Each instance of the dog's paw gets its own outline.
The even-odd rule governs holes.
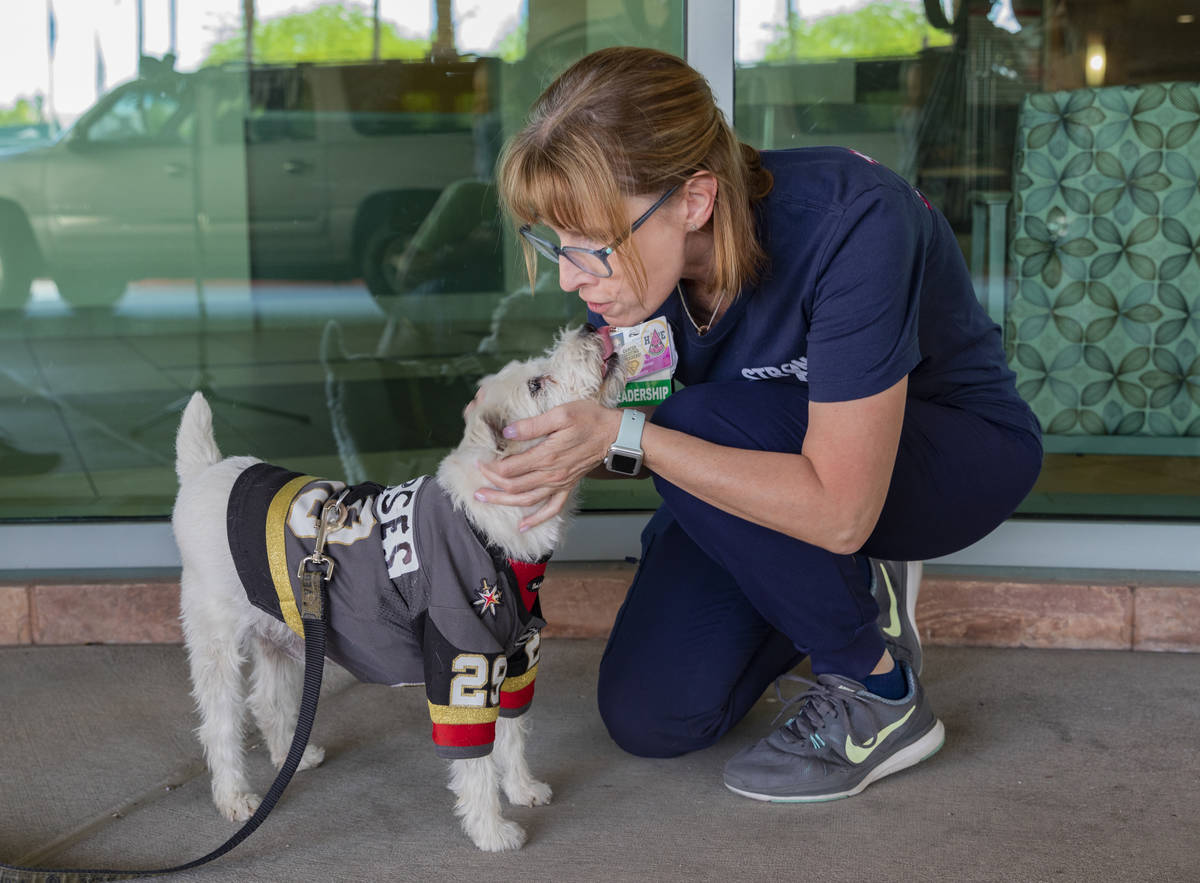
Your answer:
[[[234,822],[245,822],[254,814],[261,802],[261,798],[257,794],[246,792],[235,792],[220,798],[215,798],[214,801],[219,812],[227,819]]]
[[[523,806],[538,806],[550,804],[552,797],[552,789],[548,784],[529,779],[521,783],[514,785],[505,784],[505,794],[512,805]]]
[[[524,829],[516,823],[502,818],[498,818],[488,824],[475,826],[474,830],[467,828],[467,834],[481,851],[496,852],[519,849],[525,843],[526,835]]]
[[[323,761],[325,757],[325,749],[314,745],[308,745],[305,750],[300,763],[297,767],[298,771],[302,771],[314,768],[320,765]]]

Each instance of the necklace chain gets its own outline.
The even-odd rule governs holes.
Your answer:
[[[686,315],[700,337],[708,333],[725,298],[725,292],[722,292],[713,309],[708,322],[703,325],[699,325],[693,317],[688,306],[688,300],[682,289],[681,284],[677,282],[677,290]]]

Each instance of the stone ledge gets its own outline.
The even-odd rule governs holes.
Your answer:
[[[175,580],[158,582],[96,582],[33,584],[30,588],[30,609],[34,644],[139,643],[182,643],[182,634],[179,622],[179,584]]]
[[[1200,652],[1200,586],[1192,581],[1149,575],[1134,578],[1086,578],[1027,576],[999,573],[961,575],[939,571],[925,573],[917,610],[918,624],[925,644],[1003,647],[1122,649]],[[58,575],[53,579],[0,582],[0,645],[107,643],[180,643],[177,578],[103,579],[72,579]],[[551,565],[542,590],[542,606],[548,622],[546,637],[602,638],[608,635],[635,569],[630,563],[570,563]]]
[[[923,641],[931,645],[994,646],[1088,649],[1128,649],[1132,648],[1133,618],[1133,594],[1129,586],[1094,585],[1065,583],[1048,584],[931,577],[923,580],[915,616]]]
[[[1200,652],[1200,590],[1191,586],[1165,586],[1139,586],[1134,590],[1133,621],[1133,643],[1138,649],[1195,652]]]
[[[635,571],[635,565],[622,563],[572,563],[548,566],[546,579],[540,592],[543,613],[547,622],[545,637],[596,638],[607,638]]]
[[[0,585],[0,646],[27,644],[32,643],[32,634],[29,607],[29,586],[22,584]]]

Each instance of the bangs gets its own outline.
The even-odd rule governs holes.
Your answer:
[[[625,196],[657,198],[699,172],[710,173],[719,185],[708,224],[713,238],[712,287],[734,295],[769,266],[759,236],[754,206],[772,189],[772,178],[756,149],[740,141],[717,104],[705,78],[679,57],[648,48],[617,46],[594,51],[564,70],[535,101],[522,128],[507,141],[497,168],[497,187],[504,210],[517,227],[544,223],[603,248],[618,240],[615,271],[625,271],[639,297],[647,296],[648,274],[635,237],[629,237],[632,222]],[[523,252],[531,291],[548,281],[551,256],[530,240],[517,236]]]
[[[538,144],[532,139],[516,139],[508,145],[500,165],[500,196],[509,214],[519,224],[543,224],[602,243],[625,237],[630,230],[622,193],[617,184],[618,175],[611,162],[591,139],[571,139],[554,136],[551,143]]]

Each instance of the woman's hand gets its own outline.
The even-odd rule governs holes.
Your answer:
[[[591,401],[578,401],[562,405],[536,417],[518,421],[503,429],[505,437],[518,442],[541,438],[537,444],[523,452],[506,458],[479,464],[481,472],[494,486],[481,488],[474,495],[477,500],[494,504],[526,507],[541,506],[522,521],[519,529],[526,530],[553,517],[562,511],[576,483],[602,461],[618,432],[621,418],[619,410],[605,408]]]

